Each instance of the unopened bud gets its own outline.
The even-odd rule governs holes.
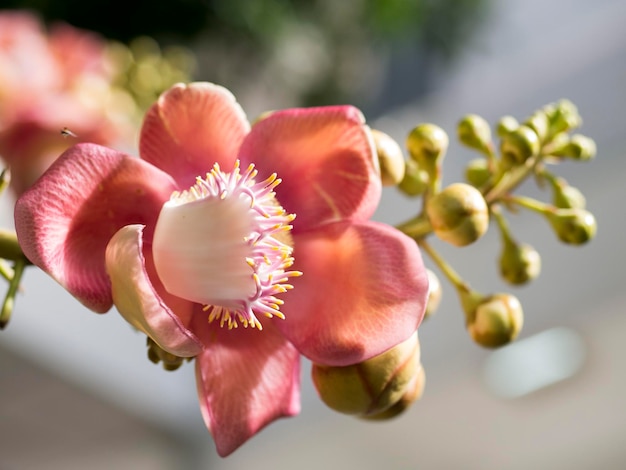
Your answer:
[[[584,209],[586,205],[586,201],[585,197],[580,190],[570,185],[562,178],[554,178],[550,181],[553,188],[553,205],[558,208],[565,208]]]
[[[427,303],[424,315],[424,319],[429,317],[436,312],[440,304],[442,298],[443,292],[442,286],[440,281],[436,274],[430,269],[426,269],[427,274],[429,283],[429,291]]]
[[[403,180],[405,172],[405,160],[402,150],[396,141],[387,134],[372,128],[372,133],[379,162],[381,177],[381,181],[384,186],[394,186],[398,184]]]
[[[406,145],[410,155],[413,159],[424,166],[424,162],[438,160],[444,157],[449,144],[449,140],[448,136],[444,130],[436,125],[427,123],[416,126],[409,134],[406,141]]]
[[[378,413],[360,416],[361,418],[371,420],[387,420],[398,416],[404,412],[416,401],[420,399],[424,391],[426,378],[424,369],[421,365],[419,370],[411,382],[407,385],[407,389],[403,396],[394,404],[389,408]]]
[[[540,142],[543,142],[546,138],[548,136],[550,123],[547,115],[544,111],[540,110],[534,113],[528,118],[524,124],[532,129],[536,133],[538,137]]]
[[[504,243],[499,262],[501,276],[508,282],[514,285],[519,285],[524,284],[534,279],[539,275],[541,268],[541,259],[539,253],[531,246],[527,244],[519,244],[508,238]]]
[[[489,162],[484,158],[478,158],[470,161],[466,167],[465,172],[465,176],[468,183],[477,188],[481,187],[488,182],[491,176],[491,172],[489,168]]]
[[[429,177],[428,173],[420,168],[418,164],[413,160],[407,160],[405,163],[405,170],[403,180],[398,184],[398,188],[404,193],[409,196],[418,196],[423,194],[428,187]]]
[[[540,147],[539,139],[536,132],[526,125],[522,125],[513,131],[502,136],[501,147],[502,157],[515,164],[522,164],[529,158],[538,154]]]
[[[559,149],[552,152],[554,155],[566,157],[570,158],[574,160],[585,161],[591,160],[595,157],[597,150],[594,140],[586,136],[579,134],[575,134],[570,137],[568,142]]]
[[[519,123],[514,117],[510,116],[503,116],[498,122],[496,126],[496,132],[499,137],[502,137],[507,134],[514,131],[519,127]]]
[[[361,416],[375,415],[388,409],[402,399],[405,394],[409,391],[408,387],[421,370],[419,341],[416,332],[408,339],[385,352],[361,363],[348,366],[328,366],[313,364],[312,371],[312,379],[320,397],[325,404],[338,412]]]
[[[164,369],[170,371],[177,370],[182,365],[185,360],[190,360],[186,358],[179,357],[164,350],[153,340],[147,336],[148,356],[149,360],[155,364],[161,362]]]
[[[487,231],[489,220],[488,207],[482,194],[474,187],[464,183],[455,183],[428,199],[426,206],[426,213],[436,235],[441,239],[456,246],[464,246],[472,243],[480,238]]]
[[[551,211],[546,211],[545,214],[558,237],[563,242],[569,244],[577,245],[586,243],[594,237],[597,229],[596,220],[592,213],[583,209],[556,209]]]
[[[460,142],[469,147],[484,153],[488,153],[492,145],[491,134],[491,130],[489,125],[485,119],[478,115],[470,114],[463,117],[457,126],[457,134]]]
[[[514,340],[521,330],[523,323],[523,313],[521,305],[518,299],[510,294],[501,293],[483,298],[481,302],[475,307],[473,311],[468,313],[467,320],[467,328],[470,335],[475,342],[485,347],[493,348],[505,345]]]
[[[565,99],[543,108],[549,118],[550,130],[550,135],[554,135],[563,132],[569,131],[578,127],[582,124],[582,119],[575,105],[570,101]]]

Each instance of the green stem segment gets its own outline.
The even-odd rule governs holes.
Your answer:
[[[13,268],[14,272],[14,275],[10,282],[0,313],[0,329],[4,329],[9,322],[15,303],[15,297],[19,288],[19,287],[24,270],[27,264],[26,258],[22,257],[22,259],[18,259],[15,263]]]
[[[466,323],[469,324],[473,322],[477,306],[484,300],[484,295],[472,289],[468,283],[464,281],[461,277],[439,254],[430,244],[423,239],[419,239],[418,243],[421,249],[428,254],[448,280],[455,287],[466,318]]]

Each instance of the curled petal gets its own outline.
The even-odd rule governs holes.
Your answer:
[[[349,223],[339,222],[295,236],[294,268],[304,273],[302,277],[293,279],[294,290],[282,296],[285,302],[282,309],[286,319],[276,325],[302,354],[318,364],[340,366],[357,363],[381,353],[404,340],[414,333],[423,318],[428,292],[428,279],[418,248],[414,241],[390,226],[374,222]]]
[[[120,228],[128,224],[137,223],[153,227],[161,207],[175,188],[175,183],[167,174],[141,160],[110,149],[92,144],[79,144],[67,150],[35,184],[17,200],[15,210],[15,224],[18,237],[23,250],[28,259],[51,276],[91,310],[102,313],[110,309],[112,305],[110,282],[105,270],[105,249],[112,235]]]
[[[372,137],[360,111],[350,105],[278,111],[255,123],[250,133],[243,142],[240,154],[241,161],[254,163],[259,170],[259,178],[265,178],[275,171],[283,181],[276,189],[277,199],[289,213],[297,213],[297,218],[294,222],[294,232],[325,223],[350,218],[365,220],[372,215],[380,199],[381,185]]]
[[[271,323],[267,322],[262,331],[252,328],[232,330],[222,329],[215,324],[208,325],[206,318],[199,318],[195,331],[199,334],[201,329],[206,347],[196,359],[196,375],[199,399],[203,418],[213,437],[219,454],[226,457],[265,426],[278,418],[296,415],[300,409],[300,364],[298,351],[284,339]]]
[[[142,225],[130,225],[122,228],[113,236],[106,249],[106,268],[111,280],[113,300],[118,311],[129,323],[149,336],[163,349],[180,357],[191,357],[196,355],[202,350],[202,345],[197,337],[187,328],[193,315],[194,304],[169,295],[162,288],[157,290],[160,285],[155,275],[151,277],[156,280],[154,285],[152,281],[148,271],[154,272],[150,257],[145,257],[143,253]]]
[[[161,95],[157,103],[148,110],[142,127],[140,139],[140,153],[142,158],[172,175],[182,189],[194,184],[197,176],[204,176],[217,162],[225,169],[232,169],[240,145],[250,126],[244,113],[232,94],[224,88],[210,83],[193,83],[186,85],[180,84],[176,85]]]

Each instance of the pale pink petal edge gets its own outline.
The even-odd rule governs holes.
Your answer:
[[[121,315],[132,325],[149,336],[163,349],[180,357],[194,357],[202,351],[202,343],[183,323],[180,319],[163,300],[153,285],[147,273],[143,251],[142,225],[130,225],[122,228],[113,236],[107,247],[106,254],[106,267],[111,280],[114,304]],[[193,304],[187,302],[187,311],[185,316],[189,316],[193,308]]]

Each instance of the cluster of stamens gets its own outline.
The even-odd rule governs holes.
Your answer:
[[[301,271],[287,271],[293,265],[294,259],[292,255],[293,249],[289,232],[292,228],[291,222],[295,219],[295,215],[286,213],[276,199],[274,190],[282,181],[274,174],[258,184],[254,179],[258,173],[252,163],[242,174],[237,160],[232,173],[223,173],[217,163],[205,178],[198,177],[195,185],[186,191],[174,193],[171,199],[181,203],[191,202],[211,197],[223,200],[227,198],[249,199],[249,215],[252,221],[250,233],[243,240],[250,249],[245,261],[251,269],[251,276],[256,289],[253,294],[238,301],[240,305],[236,307],[210,304],[204,306],[203,310],[208,312],[208,322],[219,321],[220,327],[237,328],[240,322],[244,327],[263,329],[258,316],[285,318],[279,309],[284,302],[276,296],[294,288],[287,282],[290,277],[301,276]]]

